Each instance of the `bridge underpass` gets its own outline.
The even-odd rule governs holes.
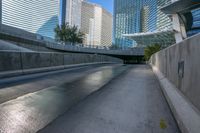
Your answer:
[[[0,95],[0,132],[5,133],[9,132],[14,133],[28,132],[32,133],[37,132],[46,133],[44,132],[73,133],[123,133],[131,133],[135,132],[150,133],[178,133],[179,131],[175,121],[167,103],[163,95],[157,79],[148,65],[126,65],[115,64],[111,65],[86,66],[73,69],[60,70],[54,73],[47,72],[47,74],[39,76],[27,75],[8,78],[1,80]]]

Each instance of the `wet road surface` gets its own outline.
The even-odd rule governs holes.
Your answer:
[[[3,132],[9,133],[36,132],[45,126],[57,117],[62,114],[66,111],[73,105],[77,103],[86,97],[90,94],[98,90],[112,79],[128,69],[128,66],[108,66],[102,68],[98,71],[87,75],[71,82],[67,82],[57,86],[52,86],[48,88],[32,93],[27,94],[12,100],[0,104],[0,131]]]
[[[45,128],[39,132],[41,133],[86,133],[179,133],[179,131],[173,117],[165,100],[162,93],[157,80],[153,73],[149,67],[144,65],[136,65],[131,69],[113,80],[99,91],[89,96],[89,97],[72,108],[63,115],[59,117]]]
[[[0,79],[0,104],[7,101],[11,100],[23,95],[41,90],[49,87],[58,85],[64,83],[68,83],[78,79],[88,74],[103,70],[103,69],[107,69],[110,66],[112,66],[112,68],[119,66],[120,65],[93,65],[91,66],[87,66],[69,69],[57,71],[53,71],[51,72],[34,74],[16,77],[4,79]]]
[[[64,83],[62,82],[58,85],[53,84],[50,86],[31,93],[26,93],[15,99],[14,98],[0,104],[0,133],[24,133],[28,132],[55,133],[179,133],[179,131],[161,91],[158,82],[150,68],[144,65],[125,66],[116,65],[112,66],[107,66],[86,74],[83,76],[78,78]],[[59,77],[57,74],[57,80],[63,79],[67,75]],[[53,83],[53,78],[45,84],[48,84],[51,80]],[[55,77],[50,75],[46,80],[51,77]],[[6,90],[5,88],[1,90]],[[30,84],[31,82],[26,83]]]

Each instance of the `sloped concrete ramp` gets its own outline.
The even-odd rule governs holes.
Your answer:
[[[72,108],[63,115],[58,118],[44,129],[39,132],[41,133],[56,133],[54,132],[63,133],[179,133],[179,131],[164,97],[161,91],[158,81],[149,67],[144,65],[136,65],[112,81],[97,92],[89,96],[89,97]]]
[[[45,133],[118,133],[180,133],[174,120],[168,105],[162,93],[158,82],[149,66],[143,65],[126,66],[120,65],[115,66],[109,66],[92,73],[91,73],[72,81],[56,85],[55,84],[44,89],[31,93],[27,93],[19,97],[0,104],[0,132],[7,133],[18,133],[27,132],[32,133],[36,132]],[[57,80],[60,77],[57,74]],[[31,88],[27,85],[27,89]],[[20,91],[20,87],[16,88]],[[64,77],[59,79],[64,79]]]

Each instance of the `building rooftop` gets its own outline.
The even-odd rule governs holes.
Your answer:
[[[89,4],[93,6],[95,6],[101,8],[102,8],[103,12],[104,11],[111,16],[113,16],[111,12],[110,12],[101,5],[96,3],[90,2],[86,0],[81,1]]]

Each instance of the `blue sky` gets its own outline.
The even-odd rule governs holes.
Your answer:
[[[113,14],[113,0],[88,0],[91,2],[96,3],[102,5],[102,7],[103,7]]]

